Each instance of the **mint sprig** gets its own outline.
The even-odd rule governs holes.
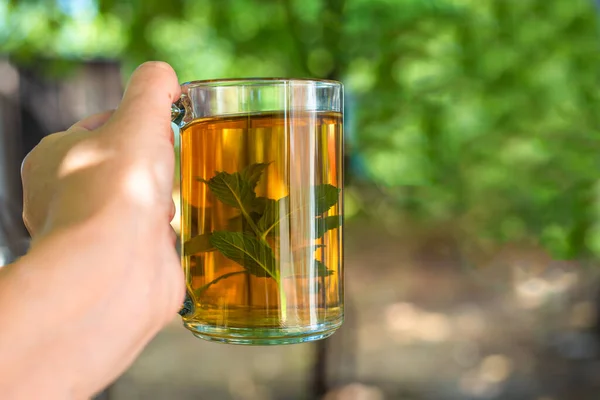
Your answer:
[[[288,218],[296,212],[310,212],[315,218],[315,236],[317,240],[323,237],[326,232],[340,227],[341,219],[339,215],[322,216],[338,203],[340,189],[328,184],[313,186],[314,200],[290,209],[289,195],[279,199],[274,199],[257,196],[255,190],[263,174],[271,163],[256,163],[248,166],[240,172],[231,173],[220,171],[208,180],[197,178],[197,180],[206,184],[217,200],[240,211],[239,215],[230,220],[226,230],[220,230],[195,236],[184,243],[183,252],[186,257],[216,250],[226,257],[242,266],[243,270],[231,272],[223,275],[195,290],[195,295],[199,296],[211,286],[225,278],[241,274],[248,274],[262,278],[274,279],[279,285],[282,278],[277,257],[278,252],[267,242],[267,237],[274,238],[276,244],[279,234],[279,226],[282,219]],[[315,275],[319,277],[327,277],[334,273],[322,261],[312,259]],[[311,248],[315,250],[322,248],[323,244],[313,244],[294,251],[297,256],[299,250],[308,255]],[[283,309],[285,301],[284,293],[280,291]]]

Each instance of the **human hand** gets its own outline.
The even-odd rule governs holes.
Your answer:
[[[88,396],[101,389],[124,370],[152,337],[170,320],[182,304],[184,295],[184,278],[174,246],[175,237],[169,223],[175,213],[171,195],[174,167],[173,139],[170,124],[170,107],[180,94],[177,78],[171,67],[163,63],[147,63],[138,68],[132,76],[121,104],[115,112],[96,115],[79,122],[68,130],[48,136],[27,156],[22,169],[24,192],[24,220],[34,239],[31,251],[14,270],[15,286],[36,292],[35,298],[22,313],[52,310],[37,317],[35,331],[44,333],[44,345],[30,346],[19,353],[17,345],[5,350],[0,343],[0,351],[13,352],[15,360],[30,357],[38,364],[44,359],[59,360],[65,371],[51,367],[54,380],[64,378],[67,390],[76,398]],[[25,364],[24,369],[33,368]]]
[[[174,163],[172,132],[170,126],[170,103],[178,98],[180,90],[174,71],[166,63],[146,63],[136,70],[129,83],[122,102],[116,112],[110,111],[94,115],[76,123],[66,131],[53,134],[44,138],[24,160],[22,170],[24,193],[24,219],[27,227],[34,238],[45,230],[50,230],[82,221],[98,214],[115,200],[122,201],[153,210],[153,216],[162,215],[170,221],[175,211],[171,198]]]

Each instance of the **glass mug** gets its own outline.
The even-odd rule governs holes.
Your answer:
[[[183,84],[181,98],[172,108],[172,119],[180,128],[182,265],[185,271],[187,294],[181,313],[185,325],[196,337],[223,343],[258,345],[290,344],[323,339],[333,334],[343,322],[343,132],[343,85],[335,81],[269,78],[196,81]]]

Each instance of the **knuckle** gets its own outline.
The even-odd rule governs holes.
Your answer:
[[[58,133],[53,133],[45,136],[43,137],[35,148],[43,148],[48,146],[52,146],[58,139],[65,135],[66,132],[56,132]]]

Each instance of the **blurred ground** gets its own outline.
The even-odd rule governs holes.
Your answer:
[[[487,399],[592,400],[600,388],[600,366],[598,341],[593,329],[597,320],[593,298],[597,274],[573,263],[553,262],[538,249],[513,247],[490,259],[487,265],[465,266],[450,242],[445,242],[431,233],[414,231],[395,236],[383,234],[381,229],[364,221],[354,221],[346,227],[347,318],[344,327],[328,341],[328,379],[332,389],[326,400],[435,399]],[[112,390],[111,399],[123,400],[146,399],[313,399],[310,389],[315,350],[314,344],[273,347],[244,347],[215,344],[196,339],[176,319],[158,336]]]

